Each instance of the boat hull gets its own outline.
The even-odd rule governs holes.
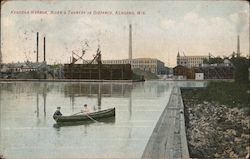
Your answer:
[[[85,120],[87,121],[82,121],[66,122],[56,122],[53,126],[54,128],[65,127],[75,126],[84,125],[89,125],[97,122],[90,120]],[[98,119],[98,123],[107,124],[111,125],[115,123],[115,116],[111,116],[113,117],[110,117]]]
[[[66,116],[54,116],[54,120],[58,123],[63,122],[71,122],[88,121],[95,120],[99,121],[97,120],[101,119],[115,116],[115,108],[111,108],[109,109],[103,110],[96,112],[85,114],[76,115]]]

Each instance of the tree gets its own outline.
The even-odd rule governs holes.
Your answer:
[[[248,58],[244,57],[233,57],[230,59],[233,64],[235,68],[235,81],[238,82],[248,82],[249,80],[248,78],[249,74],[248,76],[249,60],[249,56]]]
[[[223,63],[224,60],[220,57],[219,56],[217,57],[211,57],[208,59],[204,59],[203,62],[205,64],[218,64]]]

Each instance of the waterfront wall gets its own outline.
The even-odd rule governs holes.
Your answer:
[[[171,93],[171,95],[168,103],[157,123],[149,140],[145,148],[144,152],[142,156],[142,159],[147,159],[151,158],[158,159],[165,158],[169,159],[178,158],[190,158],[187,143],[185,127],[184,108],[184,107],[181,95],[180,88],[178,87],[174,87]]]

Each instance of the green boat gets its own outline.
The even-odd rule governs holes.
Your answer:
[[[67,122],[71,122],[88,121],[97,121],[101,119],[112,117],[116,116],[115,115],[115,108],[109,108],[111,109],[107,109],[95,112],[89,113],[85,113],[77,115],[63,116],[64,115],[60,116],[55,115],[53,116],[54,120],[58,123]]]

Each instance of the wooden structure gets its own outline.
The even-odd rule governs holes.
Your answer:
[[[191,79],[195,79],[195,74],[196,68],[188,68],[184,66],[180,65],[177,66],[173,68],[173,72],[175,76],[183,76],[184,78]]]
[[[96,54],[93,59],[89,62],[83,59],[84,54],[85,56],[86,50],[84,49],[82,50],[82,54],[81,56],[72,51],[72,61],[68,64],[64,64],[64,78],[67,79],[80,79],[101,80],[132,80],[133,74],[133,73],[131,69],[131,64],[103,64],[101,58],[101,51],[98,45],[98,48],[96,52]],[[83,64],[76,64],[77,60],[82,60]],[[77,58],[73,57],[77,55]],[[87,42],[86,45],[88,45]]]
[[[132,75],[133,73],[131,69],[131,65],[129,64],[64,64],[64,75],[65,79],[85,79],[104,80],[132,80]]]

